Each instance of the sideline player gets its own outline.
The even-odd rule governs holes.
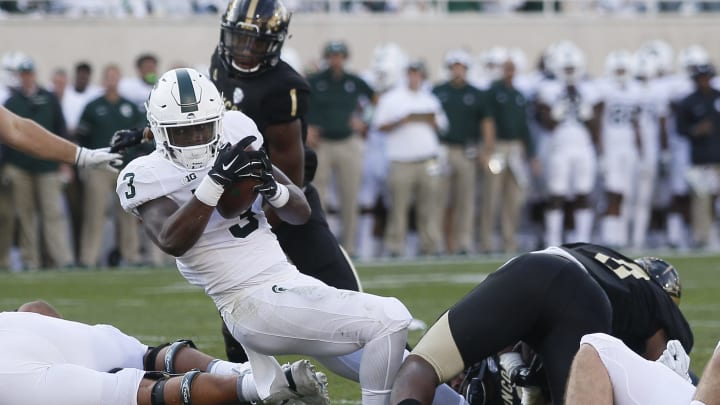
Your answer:
[[[64,405],[137,405],[179,404],[211,405],[234,404],[259,400],[249,365],[232,363],[213,358],[197,350],[192,341],[182,340],[154,347],[149,347],[109,325],[91,325],[63,319],[53,307],[41,300],[24,304],[15,312],[0,312],[0,354],[3,360],[0,366],[0,389],[2,393],[2,403],[6,405],[37,405],[50,403]],[[325,393],[324,387],[307,361],[301,360],[288,367],[286,375],[293,377],[296,389],[292,391],[284,380],[278,389],[275,403],[300,397],[299,391],[320,395]]]
[[[669,339],[678,339],[688,351],[692,349],[693,337],[687,322],[675,303],[652,274],[676,274],[674,268],[660,259],[644,258],[634,261],[619,253],[601,246],[579,243],[524,254],[513,258],[489,276],[472,291],[444,313],[420,340],[397,374],[391,399],[392,404],[430,404],[435,387],[459,374],[463,369],[520,341],[527,343],[543,360],[553,403],[561,404],[571,362],[583,335],[596,332],[611,333],[648,359],[657,359],[664,350]],[[513,354],[500,355],[500,360],[514,363],[515,368],[523,366]],[[479,315],[483,308],[495,308]]]
[[[109,148],[89,149],[76,145],[48,131],[31,120],[20,117],[0,105],[0,139],[5,145],[41,159],[50,160],[76,165],[79,167],[100,168],[118,172],[111,164],[119,163],[123,159],[120,154],[109,152]]]
[[[148,119],[158,148],[153,153],[134,159],[118,176],[117,193],[124,209],[139,216],[145,229],[158,247],[175,257],[179,272],[191,283],[201,287],[213,300],[234,338],[241,342],[250,360],[261,397],[265,399],[269,392],[269,384],[281,370],[271,354],[304,354],[313,356],[339,375],[348,376],[346,365],[337,357],[355,352],[364,347],[357,376],[362,390],[363,404],[385,404],[389,397],[392,380],[401,363],[411,316],[400,300],[331,287],[312,277],[300,273],[288,261],[269,225],[263,206],[289,224],[302,224],[310,217],[310,208],[301,190],[270,162],[263,150],[245,151],[254,140],[256,150],[262,143],[262,136],[252,120],[240,112],[225,112],[220,93],[206,77],[191,69],[177,69],[164,73],[147,101]],[[214,210],[225,188],[246,178],[257,179],[259,195],[252,207],[238,217],[225,219]]]

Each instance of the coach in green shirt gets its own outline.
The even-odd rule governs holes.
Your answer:
[[[486,114],[486,110],[483,93],[477,88],[469,84],[466,80],[467,71],[471,62],[471,57],[467,51],[460,49],[448,51],[445,57],[445,65],[451,75],[449,80],[436,86],[432,91],[440,101],[449,123],[448,131],[439,133],[439,140],[446,158],[446,177],[441,195],[446,196],[451,218],[446,220],[451,225],[446,235],[448,252],[460,254],[473,252],[473,228],[475,215],[476,171],[477,148],[481,131],[481,123]]]
[[[357,76],[345,70],[345,63],[349,55],[345,43],[338,41],[332,41],[325,46],[324,55],[328,68],[308,78],[311,88],[307,118],[308,124],[308,135],[307,144],[316,149],[318,160],[317,170],[314,182],[323,204],[325,204],[332,173],[334,177],[337,193],[342,226],[341,241],[350,255],[354,255],[355,250],[357,223],[359,213],[358,194],[361,183],[364,142],[362,136],[366,129],[363,119],[363,108],[374,101],[374,93],[367,83]]]
[[[114,201],[114,214],[118,230],[118,244],[121,256],[127,265],[140,264],[139,247],[139,237],[137,220],[121,208],[118,200],[115,196],[117,174],[106,171],[94,169],[84,169],[82,176],[84,187],[84,199],[83,220],[80,239],[80,254],[79,261],[82,266],[93,267],[99,264],[105,218],[105,209],[110,198]],[[89,103],[85,108],[81,116],[77,131],[78,137],[81,145],[93,148],[108,146],[113,133],[118,130],[145,126],[145,117],[134,103],[120,96],[118,90],[120,71],[116,65],[108,65],[103,71],[103,79],[104,94]]]
[[[493,244],[493,231],[498,209],[501,203],[500,222],[503,244],[502,250],[509,253],[517,251],[516,235],[522,206],[525,200],[525,192],[529,182],[528,161],[532,162],[534,171],[538,171],[538,165],[534,157],[534,148],[528,125],[527,110],[527,101],[523,94],[514,86],[515,64],[509,60],[504,63],[502,79],[494,82],[487,93],[489,117],[493,122],[494,130],[489,130],[484,132],[483,163],[485,176],[481,217],[481,237],[482,249],[487,252],[496,250]]]

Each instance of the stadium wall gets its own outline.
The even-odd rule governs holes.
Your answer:
[[[465,46],[475,54],[491,46],[497,45],[522,48],[532,64],[544,47],[557,40],[571,39],[585,50],[588,61],[588,70],[595,74],[602,73],[602,61],[609,50],[621,48],[634,49],[646,40],[660,38],[669,42],[675,50],[694,43],[704,45],[716,62],[720,56],[720,18],[711,15],[691,16],[638,15],[628,16],[572,15],[506,15],[472,14],[444,15],[430,14],[408,15],[391,14],[379,15],[358,15],[296,14],[291,25],[291,38],[285,43],[299,52],[304,64],[308,65],[319,59],[321,47],[328,39],[342,39],[348,42],[351,52],[350,68],[361,70],[368,66],[373,47],[382,42],[394,41],[407,50],[409,54],[426,60],[433,78],[438,76],[444,51],[452,47]],[[134,74],[133,60],[138,54],[149,51],[159,55],[161,71],[180,65],[200,66],[208,64],[210,55],[219,37],[219,17],[202,16],[185,19],[154,18],[138,19],[114,19],[16,18],[0,20],[0,54],[13,50],[23,51],[35,59],[40,80],[46,83],[52,70],[59,67],[69,69],[79,60],[88,60],[98,69],[106,63],[118,63],[126,74]]]

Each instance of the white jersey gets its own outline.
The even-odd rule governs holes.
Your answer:
[[[127,77],[121,79],[118,85],[118,90],[121,96],[134,103],[137,105],[140,111],[145,112],[145,104],[153,87],[153,85],[147,83],[138,77]]]
[[[274,274],[270,268],[297,271],[293,266],[274,266],[279,263],[287,263],[287,259],[268,223],[262,208],[262,198],[258,197],[250,209],[237,218],[227,219],[214,211],[203,233],[194,246],[176,260],[179,271],[191,284],[204,288],[205,292],[218,303],[221,295],[264,282]],[[137,208],[148,201],[167,196],[181,207],[193,197],[193,193],[213,165],[198,171],[190,171],[175,164],[165,157],[163,151],[157,150],[150,154],[133,160],[119,175],[116,190],[124,210],[137,214]],[[243,113],[229,110],[224,116],[222,142],[236,143],[248,135],[258,137],[253,146],[258,149],[263,143],[262,136],[253,121]]]
[[[644,161],[649,162],[656,162],[659,157],[660,149],[660,120],[669,116],[669,105],[667,88],[665,89],[662,82],[657,80],[652,80],[644,83],[640,83],[640,107],[638,119],[642,145],[642,156]]]
[[[599,100],[595,91],[589,83],[583,82],[576,85],[577,92],[571,95],[566,84],[556,80],[549,80],[541,83],[538,92],[538,101],[551,109],[558,125],[552,132],[553,143],[575,145],[592,143],[589,131],[584,123],[592,117],[593,109]]]
[[[0,374],[19,372],[24,367],[35,367],[39,364],[72,364],[98,371],[106,372],[116,368],[143,368],[143,356],[148,348],[133,337],[124,334],[111,325],[90,325],[28,312],[1,312],[0,317],[0,356],[3,360],[0,364]]]
[[[601,123],[604,150],[615,148],[636,148],[636,132],[633,124],[639,110],[640,100],[640,88],[634,80],[628,80],[624,84],[612,78],[604,78],[595,83],[599,99],[604,105]]]
[[[76,130],[82,114],[88,103],[101,96],[104,94],[103,90],[100,86],[89,85],[83,92],[79,92],[72,86],[67,86],[64,92],[61,102],[62,109],[68,130],[72,132]]]

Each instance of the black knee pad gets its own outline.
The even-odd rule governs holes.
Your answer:
[[[157,371],[150,372],[146,372],[144,377],[156,381],[151,390],[151,405],[165,405],[164,394],[164,387],[166,382],[170,377],[170,375],[166,373]]]
[[[192,405],[191,394],[191,390],[192,384],[195,378],[200,374],[200,370],[193,370],[183,375],[180,388],[180,394],[183,405]]]
[[[155,347],[149,347],[148,352],[145,358],[144,365],[144,369],[147,371],[155,371],[155,363],[158,353],[159,355],[160,350],[170,345],[169,343],[165,343]]]
[[[175,363],[174,359],[180,349],[184,347],[189,347],[194,349],[197,347],[192,340],[182,339],[171,344],[165,354],[164,361],[164,371],[170,373],[175,373]]]

